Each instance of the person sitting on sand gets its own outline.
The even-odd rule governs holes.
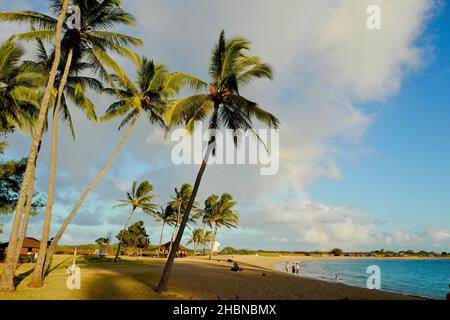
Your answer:
[[[295,271],[296,275],[299,275],[300,270],[300,266],[299,262],[296,262],[295,265]]]
[[[231,271],[234,271],[235,272],[240,270],[239,264],[236,262],[234,262],[233,264],[233,268],[232,266]]]

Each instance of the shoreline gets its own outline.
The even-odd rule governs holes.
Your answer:
[[[290,262],[299,261],[324,260],[322,261],[341,260],[422,260],[449,259],[447,258],[425,257],[359,257],[337,256],[303,256],[289,255],[285,256],[281,255],[277,257],[236,255],[233,258],[230,254],[229,257],[223,256],[217,256],[225,259],[225,260],[229,259],[248,266],[260,268],[272,271],[277,273],[296,278],[300,278],[323,282],[331,284],[335,284],[347,286],[351,288],[360,288],[370,290],[362,286],[335,281],[334,280],[312,275],[296,275],[276,268],[275,265],[288,261]],[[387,290],[385,289],[377,290],[377,291],[409,297],[413,299],[436,300],[441,300],[431,297],[418,295],[418,294]]]

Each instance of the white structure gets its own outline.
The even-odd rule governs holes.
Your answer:
[[[218,252],[220,247],[220,243],[216,241],[215,242],[213,246],[213,252]]]

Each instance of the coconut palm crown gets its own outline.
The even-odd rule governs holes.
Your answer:
[[[139,56],[129,47],[133,45],[142,45],[143,41],[138,38],[110,30],[116,25],[133,25],[135,21],[133,16],[120,8],[121,0],[73,0],[71,5],[79,7],[80,17],[80,26],[73,26],[66,20],[63,26],[62,51],[64,62],[69,50],[73,50],[73,62],[72,70],[76,71],[78,66],[82,65],[81,60],[88,62],[92,70],[109,83],[113,83],[108,68],[120,76],[123,81],[127,81],[124,69],[110,54],[114,53],[136,61]],[[49,15],[34,11],[20,11],[16,12],[0,12],[0,20],[30,25],[31,31],[15,34],[12,38],[23,40],[32,40],[39,39],[51,41],[54,37],[57,19]],[[60,0],[50,0],[50,11],[55,15],[59,15],[62,5]]]
[[[256,103],[240,95],[240,87],[247,85],[257,78],[273,79],[272,68],[266,63],[261,62],[259,58],[246,54],[250,49],[250,42],[239,36],[226,41],[224,31],[221,31],[218,42],[213,49],[209,68],[210,82],[208,83],[199,79],[191,79],[191,83],[195,83],[195,89],[203,89],[207,92],[194,95],[174,101],[169,108],[166,116],[168,124],[172,126],[183,124],[190,133],[194,128],[195,121],[201,121],[209,117],[209,129],[217,129],[222,126],[236,131],[237,129],[253,130],[252,119],[256,118],[270,127],[278,128],[279,120],[272,114],[266,111]]]

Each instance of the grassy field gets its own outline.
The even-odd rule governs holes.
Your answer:
[[[26,287],[34,264],[22,264],[17,271],[17,290],[12,293],[0,293],[0,300],[44,299],[48,300],[59,299],[170,299],[186,299],[183,295],[169,293],[160,295],[154,292],[160,273],[162,262],[155,259],[144,258],[140,261],[132,258],[118,262],[112,262],[112,259],[107,259],[90,258],[86,256],[80,256],[76,261],[81,270],[81,290],[69,290],[66,286],[66,281],[68,277],[66,270],[72,261],[72,257],[65,255],[57,255],[54,259],[51,272],[46,278],[44,287],[39,289],[33,289]],[[0,263],[0,273],[4,267]]]

